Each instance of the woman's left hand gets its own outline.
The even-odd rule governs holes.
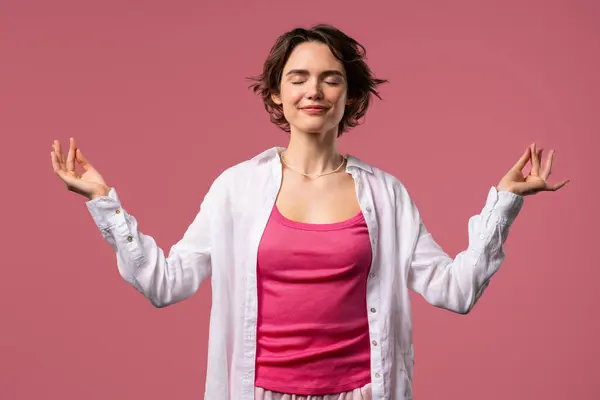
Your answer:
[[[525,152],[513,167],[501,180],[497,187],[497,191],[505,190],[523,196],[532,195],[542,191],[556,191],[565,186],[570,180],[566,180],[555,184],[549,184],[547,180],[550,175],[551,171],[554,154],[554,150],[550,150],[544,167],[541,170],[540,161],[542,155],[543,149],[537,149],[535,143],[529,146]],[[531,161],[531,172],[525,177],[522,171],[529,161]]]

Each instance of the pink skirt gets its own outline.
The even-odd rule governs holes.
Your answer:
[[[255,400],[372,400],[371,383],[368,384],[360,388],[337,394],[323,395],[301,395],[281,393],[265,389],[259,387],[255,387]]]

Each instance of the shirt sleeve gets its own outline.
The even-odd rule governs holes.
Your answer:
[[[167,256],[152,237],[139,231],[137,219],[124,209],[119,199],[116,189],[112,187],[108,195],[91,200],[85,204],[104,238],[116,253],[117,267],[122,277],[140,292],[156,307],[163,307],[183,300],[194,294],[203,280],[211,275],[211,206],[213,193],[209,192],[202,201],[199,211],[181,239],[171,247]]]
[[[418,232],[408,276],[409,288],[420,294],[432,305],[462,314],[468,313],[473,307],[489,284],[491,278],[499,269],[505,258],[504,245],[511,226],[523,205],[523,197],[507,191],[498,191],[493,186],[488,193],[487,201],[480,214],[470,217],[468,225],[468,248],[460,253],[453,259],[440,248],[426,228],[421,218],[418,217]]]

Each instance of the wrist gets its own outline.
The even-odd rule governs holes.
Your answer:
[[[105,185],[102,189],[92,193],[89,197],[90,200],[93,200],[100,197],[104,197],[107,196],[110,190],[110,187],[106,186]]]
[[[514,194],[518,194],[514,188],[501,184],[500,184],[496,186],[497,193],[498,192],[504,191],[506,192],[510,192]]]

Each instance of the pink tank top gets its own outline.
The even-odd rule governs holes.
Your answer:
[[[283,393],[306,395],[334,394],[358,388],[370,383],[370,346],[366,304],[366,285],[372,258],[372,252],[367,226],[362,212],[343,222],[327,224],[308,224],[289,220],[274,207],[259,245],[257,270],[258,306],[256,367],[255,386]]]

